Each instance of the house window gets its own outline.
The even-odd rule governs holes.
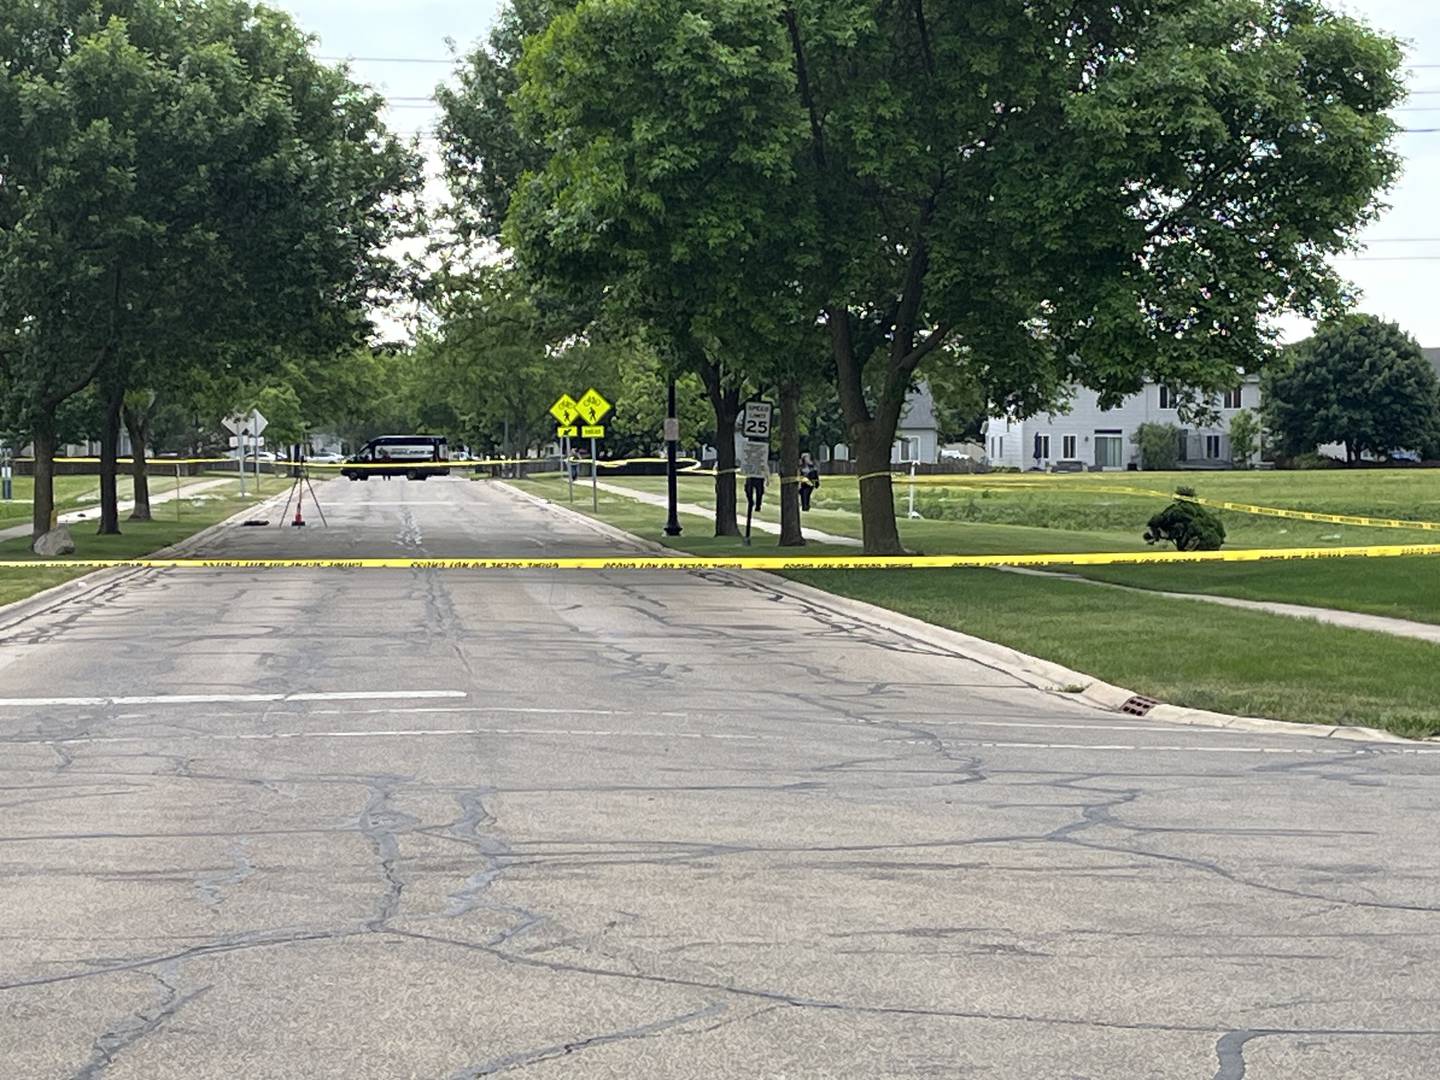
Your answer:
[[[1221,435],[1208,435],[1205,437],[1206,455],[1207,459],[1213,460],[1217,460],[1221,458]]]
[[[1077,437],[1074,435],[1064,435],[1062,438],[1062,458],[1065,460],[1073,460],[1076,458],[1077,446]]]
[[[1242,388],[1237,387],[1233,389],[1225,391],[1223,399],[1223,408],[1228,409],[1237,410],[1243,408]]]
[[[995,460],[1003,457],[1004,436],[997,436],[992,441],[993,443],[992,456]]]
[[[1159,409],[1172,409],[1177,407],[1177,403],[1174,395],[1166,385],[1159,386]]]
[[[1040,460],[1049,460],[1050,456],[1050,435],[1036,435],[1036,452],[1035,457]]]

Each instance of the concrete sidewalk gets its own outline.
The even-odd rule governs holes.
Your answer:
[[[150,501],[152,507],[173,501],[177,498],[188,498],[224,485],[237,483],[233,478],[203,480],[198,483],[184,485],[179,492],[172,488],[163,492],[152,490]],[[99,513],[98,502],[92,509],[68,512],[59,516],[59,524],[68,525],[97,518]],[[28,537],[33,529],[29,523],[0,530],[0,541]],[[119,510],[123,513],[134,508],[134,499],[120,501]],[[156,477],[151,475],[152,486]]]
[[[648,505],[664,508],[668,505],[665,496],[635,490],[601,481],[597,485],[600,490],[610,494],[630,498]],[[854,538],[806,528],[802,530],[806,541],[858,548],[862,546],[862,542]],[[679,513],[713,519],[715,510],[698,504],[682,502],[677,505]],[[769,522],[756,520],[751,523],[753,531],[779,536],[780,525]],[[577,486],[589,480],[586,481],[577,481]]]

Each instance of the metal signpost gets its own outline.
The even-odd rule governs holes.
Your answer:
[[[8,446],[0,446],[0,500],[7,501],[12,501],[14,497],[13,492],[13,476],[12,453]]]
[[[551,407],[549,411],[557,422],[557,438],[561,441],[562,462],[566,477],[570,502],[574,501],[573,483],[574,477],[570,460],[571,450],[570,439],[578,435],[578,431],[574,425],[579,416],[577,404],[568,394],[563,394]]]
[[[241,495],[245,494],[245,473],[247,450],[246,437],[253,437],[255,449],[255,471],[256,493],[259,494],[260,482],[259,439],[268,425],[267,419],[257,410],[253,410],[248,414],[241,414],[227,418],[221,423],[237,437],[239,454],[238,460]]]
[[[590,439],[592,492],[592,512],[598,512],[598,440],[605,436],[605,429],[600,423],[612,409],[611,403],[592,387],[579,400],[576,405],[580,418],[587,422],[581,431],[581,436]]]
[[[741,430],[744,440],[741,449],[741,469],[746,477],[745,485],[747,512],[744,542],[748,547],[751,542],[753,512],[761,506],[769,473],[770,442],[774,407],[770,402],[750,401],[745,404]]]
[[[664,421],[663,435],[666,447],[667,505],[667,521],[663,531],[667,536],[676,537],[683,532],[678,515],[678,454],[680,435],[680,426],[677,414],[677,391],[676,380],[672,377],[669,381],[667,395],[667,415]]]

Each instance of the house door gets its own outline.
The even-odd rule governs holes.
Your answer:
[[[1095,453],[1095,466],[1102,468],[1121,468],[1123,464],[1123,436],[1119,434],[1098,434],[1094,437]]]

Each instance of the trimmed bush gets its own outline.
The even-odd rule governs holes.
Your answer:
[[[1204,506],[1189,501],[1177,501],[1150,518],[1143,538],[1152,545],[1162,541],[1174,543],[1177,550],[1187,551],[1206,550],[1219,550],[1225,541],[1226,531],[1218,516]]]
[[[1145,423],[1138,426],[1131,438],[1139,450],[1142,468],[1147,471],[1169,471],[1175,469],[1179,460],[1180,429],[1173,425],[1157,423]]]

